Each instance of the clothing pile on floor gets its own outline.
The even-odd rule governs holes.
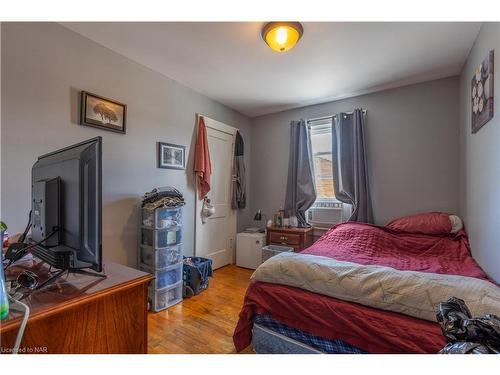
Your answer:
[[[154,189],[150,192],[145,193],[142,199],[142,207],[151,210],[164,207],[177,207],[185,205],[185,201],[181,192],[173,187],[168,186],[166,187],[160,187]]]
[[[456,297],[452,297],[445,302],[440,303],[438,307],[437,320],[441,327],[444,335],[447,339],[449,343],[438,353],[445,354],[488,354],[493,353],[500,354],[500,317],[492,314],[488,314],[482,317],[477,317],[473,318],[471,313],[464,301]]]

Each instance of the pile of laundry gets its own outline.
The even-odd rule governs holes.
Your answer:
[[[151,210],[164,207],[177,207],[185,205],[185,201],[181,192],[173,187],[168,186],[166,187],[162,187],[156,188],[149,192],[145,193],[142,199],[142,207]]]
[[[486,354],[493,353],[500,354],[500,317],[492,314],[488,314],[482,317],[473,317],[470,311],[462,299],[452,297],[445,302],[441,302],[438,307],[437,316],[437,320],[441,327],[444,335],[448,339],[448,344],[438,353],[443,354]]]
[[[205,282],[210,276],[211,278],[213,274],[212,267],[212,260],[210,259],[199,257],[185,257],[184,260],[184,264],[196,269],[198,271],[201,278],[202,282]]]
[[[184,284],[183,297],[187,298],[200,293],[204,290],[208,288],[209,282],[209,277],[212,277],[213,273],[212,268],[212,260],[207,258],[197,257],[184,257],[183,274],[183,278]]]

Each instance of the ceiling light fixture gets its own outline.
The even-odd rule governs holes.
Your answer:
[[[294,47],[303,35],[303,26],[298,22],[270,22],[265,25],[262,31],[262,37],[269,47],[275,51],[280,52],[286,52]]]

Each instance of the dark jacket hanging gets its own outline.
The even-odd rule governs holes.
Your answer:
[[[239,132],[236,133],[235,146],[233,169],[233,176],[232,209],[244,209],[246,206],[246,177],[244,161],[244,143],[242,138]]]

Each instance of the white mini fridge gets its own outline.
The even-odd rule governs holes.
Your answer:
[[[236,253],[236,262],[237,266],[246,268],[255,269],[262,263],[262,247],[265,246],[266,238],[266,233],[251,233],[243,232],[237,234]]]

